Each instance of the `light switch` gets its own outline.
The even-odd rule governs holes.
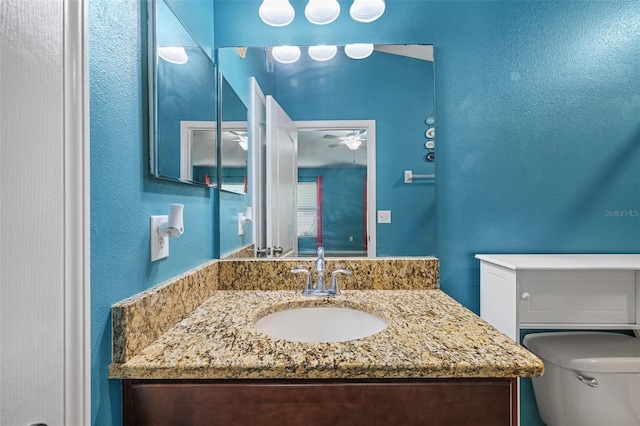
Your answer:
[[[378,223],[391,223],[391,211],[389,210],[379,210],[378,213]]]

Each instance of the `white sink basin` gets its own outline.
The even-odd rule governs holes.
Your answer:
[[[385,320],[364,311],[341,307],[301,307],[284,310],[267,315],[257,320],[254,325],[257,330],[271,337],[300,342],[340,342],[358,339],[373,335],[383,330],[388,326]]]

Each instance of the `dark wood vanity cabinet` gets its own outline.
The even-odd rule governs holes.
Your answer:
[[[202,425],[241,426],[297,425],[314,426],[402,426],[406,425],[493,426],[517,424],[516,399],[516,379],[439,379],[395,380],[341,380],[123,380],[124,426],[188,426]]]

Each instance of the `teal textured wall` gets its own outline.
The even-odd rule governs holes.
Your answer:
[[[111,361],[111,305],[212,259],[213,247],[215,199],[212,190],[154,179],[149,175],[147,93],[144,85],[146,80],[146,2],[134,0],[90,0],[89,5],[90,142],[91,228],[91,416],[93,425],[117,425],[121,423],[121,381],[107,379],[108,366]],[[168,214],[168,206],[171,202],[184,204],[185,235],[170,241],[170,257],[156,262],[150,262],[150,215]],[[200,13],[198,18],[213,21],[212,13],[207,16]]]

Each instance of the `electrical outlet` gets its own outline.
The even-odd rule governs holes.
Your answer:
[[[389,210],[378,210],[378,223],[391,223],[391,211]]]
[[[168,221],[168,215],[160,215],[158,216],[151,216],[150,225],[150,235],[151,257],[151,262],[166,258],[169,256],[169,238],[160,236],[157,231],[159,226],[163,223]]]

